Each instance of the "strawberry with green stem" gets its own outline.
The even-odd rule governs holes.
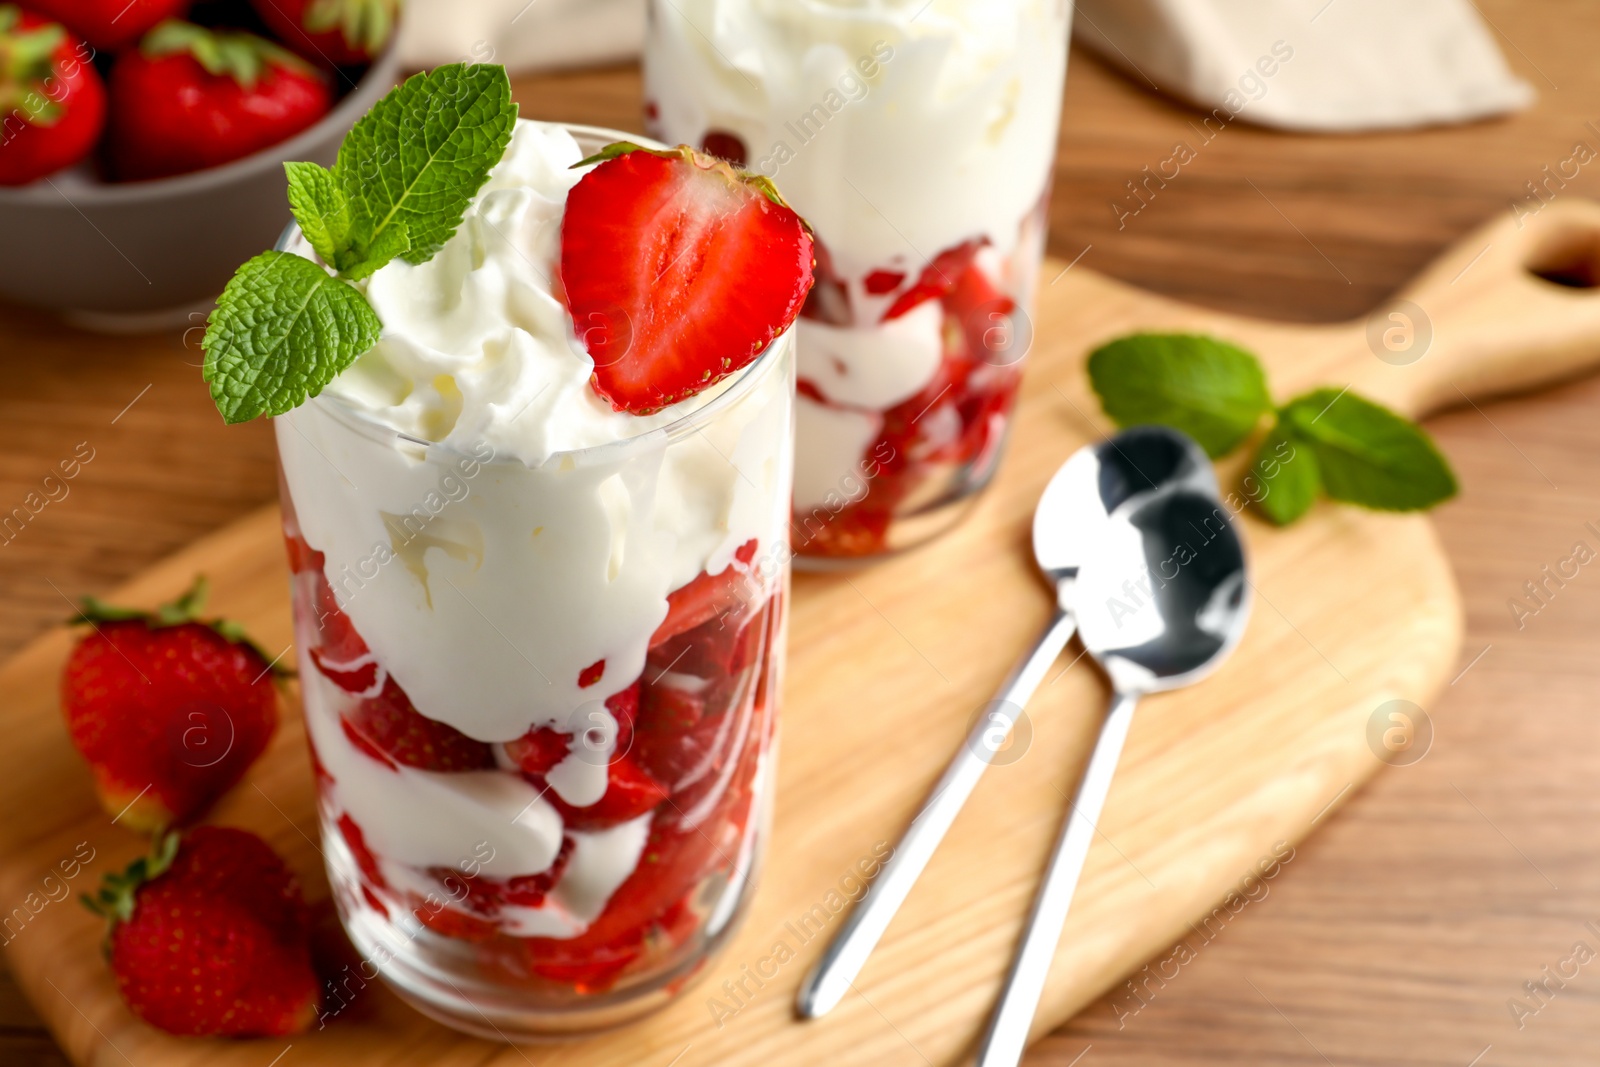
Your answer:
[[[313,125],[331,109],[332,95],[326,78],[298,56],[253,34],[236,31],[214,31],[171,19],[152,30],[136,48],[120,55],[112,71],[108,153],[113,175],[120,180],[143,180],[191,172],[232,162],[283,141]]]
[[[203,576],[180,598],[151,612],[113,607],[86,597],[75,621],[91,628],[69,656],[62,679],[62,705],[71,741],[89,763],[102,806],[121,824],[147,833],[195,819],[237,782],[264,751],[276,727],[278,711],[273,663],[233,623],[199,618],[207,588]]]
[[[381,53],[393,35],[399,16],[400,0],[252,0],[252,6],[271,30],[292,49],[308,59],[336,66],[368,63]]]
[[[86,906],[111,921],[106,950],[123,999],[134,1014],[154,1026],[176,1035],[228,1037],[281,1036],[303,1032],[316,1020],[322,986],[312,965],[309,919],[296,878],[266,842],[245,830],[205,826],[180,837],[176,833],[160,836],[149,855],[133,862],[124,872],[108,875],[96,895],[82,897]]]
[[[0,186],[27,184],[79,162],[90,154],[106,121],[106,92],[100,76],[91,63],[94,51],[60,25],[11,4],[0,4]]]

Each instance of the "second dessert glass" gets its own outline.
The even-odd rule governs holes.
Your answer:
[[[868,0],[850,5],[816,0],[675,0],[651,3],[645,51],[646,116],[655,137],[697,146],[773,178],[817,233],[816,283],[798,326],[797,456],[791,533],[798,566],[826,567],[873,557],[918,543],[949,527],[992,477],[1001,455],[1032,330],[1029,316],[1044,244],[1050,178],[1056,147],[1071,11],[1070,0]]]

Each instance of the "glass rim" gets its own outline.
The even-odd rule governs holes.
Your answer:
[[[578,466],[588,466],[637,451],[650,451],[694,433],[745,397],[781,358],[777,353],[792,346],[796,324],[789,325],[749,363],[717,384],[721,391],[704,404],[664,424],[633,435],[593,445],[551,452],[537,467],[513,456],[483,459],[452,444],[420,438],[388,424],[341,399],[325,392],[307,398],[302,407],[315,407],[350,429],[372,439],[390,441],[396,439],[451,458],[468,458],[485,465],[521,466],[528,469],[548,468],[552,463],[569,461]],[[519,118],[538,125],[566,129],[582,146],[587,139],[596,148],[625,139],[648,148],[666,148],[662,143],[645,136],[596,126]],[[290,245],[302,236],[298,222],[290,220],[274,245],[274,251],[290,252]]]

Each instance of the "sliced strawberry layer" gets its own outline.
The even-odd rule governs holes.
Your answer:
[[[866,495],[834,514],[823,511],[794,515],[794,546],[801,555],[841,558],[875,555],[887,549],[890,529],[903,502],[914,498],[927,503],[926,484],[933,478],[976,480],[986,476],[997,458],[1015,399],[1027,338],[1017,336],[1016,302],[986,269],[986,260],[998,260],[985,239],[973,239],[941,251],[892,302],[882,317],[887,322],[930,300],[939,300],[943,309],[945,349],[941,364],[922,391],[882,413],[881,433],[864,452],[872,458],[873,470]],[[863,283],[869,292],[894,291],[892,271],[873,271]],[[831,403],[803,380],[798,391],[820,405]]]
[[[387,889],[388,885],[376,858],[366,843],[361,829],[348,814],[341,814],[337,823],[338,828],[348,847],[364,879],[376,888]]]
[[[403,690],[390,677],[378,696],[361,700],[345,714],[345,733],[354,740],[358,738],[391,760],[402,765],[430,771],[455,772],[493,768],[494,760],[490,745],[473,739],[450,726],[424,716],[413,707]]]
[[[475,876],[449,867],[429,868],[429,874],[439,881],[443,891],[457,906],[463,906],[478,915],[492,918],[498,914],[503,905],[512,905],[536,908],[541,906],[566,869],[575,846],[575,840],[568,836],[563,838],[562,844],[549,869],[540,873],[503,879],[494,879],[480,874]]]
[[[561,231],[561,276],[575,328],[595,363],[593,388],[617,409],[645,414],[692,396],[752,362],[797,317],[811,283],[812,239],[801,218],[777,199],[771,184],[684,148],[663,152],[614,148],[615,153],[590,170],[569,193]]]
[[[578,677],[578,688],[587,688],[597,683],[604,675],[606,661],[602,659],[581,670]]]
[[[546,774],[570,754],[572,736],[545,725],[530,731],[522,737],[503,744],[507,756],[515,762],[523,773],[533,776],[541,776]]]
[[[687,584],[672,592],[668,598],[669,609],[667,617],[651,637],[651,648],[656,647],[671,638],[696,627],[743,604],[753,591],[754,582],[746,567],[758,548],[758,539],[751,539],[735,551],[735,558],[740,565],[731,565],[714,576],[703,572]]]
[[[540,726],[520,738],[504,744],[505,753],[529,777],[543,777],[572,752],[574,736],[550,726]],[[637,682],[607,699],[605,704],[616,725],[616,738],[612,749],[613,753],[626,753],[631,746],[635,721],[638,713],[641,682]]]
[[[894,292],[904,283],[906,275],[902,272],[883,270],[871,271],[863,280],[863,288],[871,295],[884,295]]]

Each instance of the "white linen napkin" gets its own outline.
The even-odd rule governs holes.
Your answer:
[[[1077,38],[1137,80],[1188,100],[1206,110],[1226,109],[1227,117],[1284,129],[1318,132],[1353,131],[1465,122],[1526,107],[1536,97],[1532,88],[1511,73],[1490,32],[1470,0],[1079,0],[1075,23]]]
[[[1534,90],[1511,73],[1489,30],[1469,0],[1079,0],[1075,23],[1077,38],[1139,81],[1235,119],[1292,130],[1330,132],[1464,122],[1525,107],[1535,98]],[[624,60],[639,54],[646,0],[408,0],[400,44],[404,64],[413,69],[464,60],[503,63],[515,71],[551,70]],[[841,0],[789,0],[800,4]]]
[[[399,46],[403,66],[410,71],[460,61],[501,63],[514,72],[564,69],[626,60],[638,56],[642,46],[645,0],[405,0]]]

